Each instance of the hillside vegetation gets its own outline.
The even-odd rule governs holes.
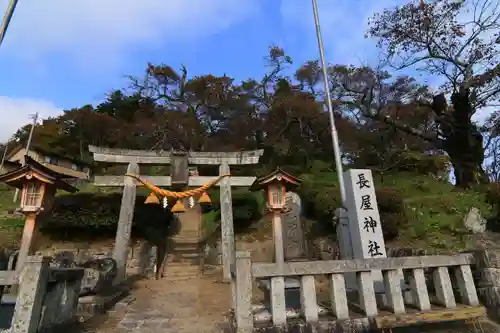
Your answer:
[[[475,245],[470,243],[472,235],[463,227],[463,218],[472,207],[478,208],[485,218],[489,218],[489,238],[496,237],[494,232],[499,222],[497,206],[488,203],[487,191],[459,191],[445,180],[437,180],[435,176],[404,173],[385,176],[383,182],[376,176],[377,196],[385,238],[389,245],[450,250],[461,250]],[[89,184],[81,189],[80,193],[70,195],[58,194],[52,214],[40,217],[41,235],[47,245],[51,240],[80,241],[92,241],[98,239],[114,239],[121,200],[119,189],[109,189],[95,188]],[[329,235],[334,239],[335,235],[333,224],[334,210],[339,206],[339,193],[336,174],[330,171],[325,171],[312,174],[299,174],[304,182],[297,192],[301,195],[304,214],[308,223],[308,237],[313,237]],[[257,222],[265,213],[264,194],[252,192],[245,188],[233,189],[233,205],[235,230],[238,235],[246,234],[256,239],[261,238],[261,233],[269,233]],[[162,209],[160,205],[144,205],[147,190],[141,188],[138,192],[133,228],[134,237],[146,238],[154,242],[165,236],[171,220],[170,211]],[[15,246],[20,240],[23,223],[23,215],[8,214],[17,206],[12,202],[14,191],[1,185],[0,190],[0,244],[8,247]],[[204,233],[208,236],[217,231],[220,223],[220,208],[218,204],[218,190],[214,189],[209,192],[214,203],[204,207]]]
[[[333,234],[333,212],[339,205],[335,171],[332,165],[333,155],[330,119],[325,103],[324,78],[329,82],[335,123],[345,168],[371,169],[376,177],[378,198],[386,240],[395,244],[447,248],[492,245],[499,214],[500,148],[500,112],[492,112],[479,124],[473,116],[487,107],[497,106],[500,98],[500,48],[497,31],[500,7],[478,5],[476,29],[466,29],[470,2],[443,0],[425,4],[425,13],[416,1],[374,13],[365,35],[376,43],[385,62],[372,65],[330,64],[323,79],[320,61],[313,59],[297,65],[281,46],[272,45],[266,55],[262,73],[240,80],[230,76],[211,73],[192,75],[184,65],[178,69],[166,64],[148,64],[140,78],[132,77],[125,87],[111,92],[98,105],[79,105],[55,117],[47,119],[34,129],[33,141],[40,149],[92,163],[96,174],[124,174],[124,167],[94,163],[87,147],[91,145],[114,148],[153,151],[222,151],[265,150],[258,166],[230,167],[233,175],[261,175],[279,166],[305,181],[299,190],[312,236]],[[101,234],[100,229],[112,232],[116,223],[120,196],[87,186],[75,199],[61,196],[52,216],[41,217],[42,232],[55,234],[56,224],[68,238],[72,229],[74,235]],[[235,230],[239,233],[259,233],[258,221],[264,213],[262,196],[238,188],[234,193]],[[161,210],[142,205],[142,199],[138,199],[141,213],[136,216],[134,232],[140,237],[163,228]],[[489,221],[489,232],[472,237],[463,229],[462,220],[471,207],[476,207]],[[11,232],[19,229],[19,218],[4,213],[13,207],[9,194],[3,190],[0,205],[3,230],[8,230],[6,239],[14,239]],[[205,209],[205,231],[208,235],[217,228],[218,208],[216,203]],[[10,140],[9,147],[26,143],[31,127],[27,125],[20,128]],[[169,174],[168,167],[141,166],[141,174]],[[199,167],[200,175],[218,175],[217,165]],[[147,222],[148,214],[158,214],[159,225],[140,230]],[[447,180],[451,173],[456,182],[454,187]],[[442,86],[436,87],[428,82],[440,82]],[[216,189],[211,197],[217,200]],[[419,73],[413,78],[407,73]]]

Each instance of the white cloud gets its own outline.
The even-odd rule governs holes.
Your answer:
[[[368,21],[372,14],[388,7],[401,4],[404,0],[385,0],[371,1],[361,0],[357,1],[349,0],[340,0],[336,1],[326,0],[317,0],[324,47],[328,57],[327,62],[366,63],[373,55],[368,53],[373,52],[372,44],[364,38]],[[281,13],[283,25],[288,32],[287,36],[288,40],[294,43],[298,42],[302,44],[305,49],[317,50],[317,45],[311,1],[293,0],[283,0],[281,4]]]
[[[1,50],[3,56],[8,56],[25,61],[33,71],[45,71],[48,61],[57,61],[61,56],[71,61],[75,68],[102,72],[103,69],[117,69],[123,59],[132,53],[133,49],[148,46],[156,47],[172,41],[189,42],[215,34],[230,27],[235,23],[252,16],[259,10],[260,0],[88,0],[47,0],[41,1],[19,1]],[[0,124],[0,141],[6,140],[21,126],[29,122],[29,114],[38,111],[42,118],[59,114],[62,111],[51,102],[26,98],[11,98],[0,95],[0,108],[3,118]],[[9,0],[0,0],[0,12],[4,11]]]
[[[38,111],[40,119],[56,116],[62,113],[62,110],[58,108],[53,104],[47,101],[25,98],[11,98],[4,96],[0,96],[0,108],[2,116],[2,121],[0,121],[0,142],[5,142],[22,126],[31,122],[30,116]]]
[[[473,120],[481,124],[483,124],[488,118],[492,116],[495,111],[497,111],[496,108],[492,107],[486,107],[488,108],[483,108],[477,111],[472,117]]]
[[[1,51],[18,56],[22,56],[32,60],[39,60],[47,55],[62,54],[75,58],[84,64],[91,62],[95,65],[110,65],[114,62],[119,62],[124,49],[141,43],[154,46],[172,40],[180,41],[191,40],[214,34],[229,27],[236,22],[255,14],[258,10],[259,1],[250,0],[81,0],[46,0],[19,2]],[[6,7],[8,0],[0,0],[0,10]]]

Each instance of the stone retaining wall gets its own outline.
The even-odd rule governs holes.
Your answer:
[[[496,321],[500,321],[500,249],[488,249],[474,252],[476,259],[476,265],[475,269],[476,277],[476,286],[480,300],[487,307],[489,316]]]
[[[443,251],[439,251],[431,249],[406,248],[386,248],[386,252],[388,257],[401,257],[422,256],[426,256],[440,254],[452,255],[453,253],[452,252],[448,253],[443,253]]]
[[[252,256],[252,261],[263,262],[272,262],[274,255],[274,244],[272,239],[253,241],[247,241],[236,239],[235,241],[236,249],[243,251],[250,251]],[[309,260],[330,260],[339,259],[339,253],[338,248],[329,238],[325,237],[323,238],[319,238],[309,241]],[[220,238],[204,246],[205,265],[222,265],[222,252]]]
[[[145,241],[136,241],[133,245],[129,247],[127,266],[127,274],[132,275],[138,274],[153,277],[156,267],[157,256],[156,247]],[[56,244],[51,248],[41,250],[36,252],[38,255],[51,256],[59,252],[67,251],[75,253],[75,257],[78,262],[86,261],[91,258],[97,258],[112,257],[113,253],[113,243],[104,244],[95,242],[95,244]]]

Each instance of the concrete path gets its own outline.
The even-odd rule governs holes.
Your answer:
[[[85,333],[164,333],[220,333],[226,331],[227,323],[226,315],[230,307],[230,285],[218,283],[215,277],[205,276],[194,279],[179,281],[152,280],[140,281],[131,295],[136,299],[123,309],[118,309],[101,318],[96,318],[82,327],[78,332]]]
[[[135,300],[122,309],[118,307],[105,318],[94,318],[92,322],[86,323],[80,332],[91,333],[193,333],[217,333],[224,332],[227,324],[226,315],[230,308],[231,296],[230,285],[217,282],[222,275],[220,269],[201,275],[199,271],[200,257],[200,250],[197,246],[200,240],[201,230],[201,210],[198,205],[186,212],[178,215],[179,221],[179,229],[171,239],[172,244],[164,272],[164,278],[160,280],[143,280],[136,283],[132,296]]]

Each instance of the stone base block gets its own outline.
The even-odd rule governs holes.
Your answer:
[[[484,250],[476,251],[474,252],[474,256],[476,260],[476,264],[479,270],[481,270],[485,268],[495,268],[500,269],[500,250],[492,249],[486,249]]]
[[[272,315],[265,305],[253,305],[252,308],[254,315],[254,322],[259,323],[263,323],[272,321]],[[301,318],[302,313],[300,309],[287,308],[286,312],[286,316],[287,320],[291,320]],[[323,307],[318,305],[318,314],[321,316],[328,315],[329,310]]]
[[[82,321],[94,316],[99,313],[103,313],[111,308],[121,300],[125,298],[129,291],[128,289],[124,288],[117,288],[114,292],[107,295],[93,295],[83,296],[79,298],[78,303],[77,311],[77,315]]]
[[[297,333],[320,333],[343,332],[355,333],[360,332],[370,332],[372,331],[369,320],[366,318],[360,318],[345,320],[322,320],[316,323],[306,323],[299,319],[299,320],[288,317],[288,321],[286,325],[278,326],[273,325],[271,321],[256,323],[252,332],[253,333],[286,333],[290,332]],[[234,319],[230,319],[231,326],[230,331],[233,333],[237,333]]]
[[[481,302],[487,308],[488,314],[491,318],[497,321],[500,321],[500,287],[485,287],[481,288],[477,288],[478,295]]]
[[[500,286],[500,269],[494,268],[485,268],[479,271],[479,279],[478,286],[479,288],[486,287],[491,287]]]

